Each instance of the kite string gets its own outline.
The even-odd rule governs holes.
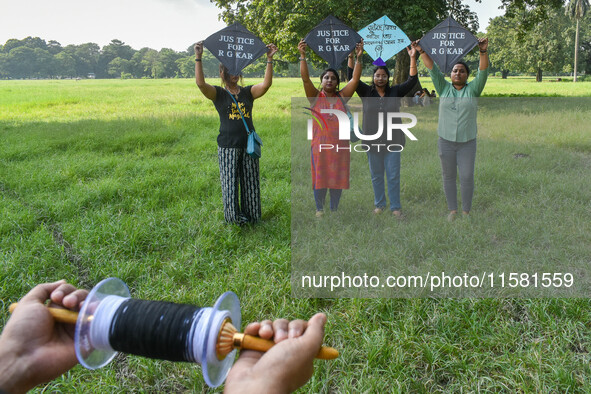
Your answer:
[[[196,362],[201,364],[204,358],[213,356],[205,353],[208,325],[213,309],[167,302],[139,300],[111,295],[102,300],[98,306],[91,325],[91,341],[94,348],[113,350],[135,355],[161,360]],[[221,321],[228,316],[228,311],[217,311],[214,317],[215,323]]]

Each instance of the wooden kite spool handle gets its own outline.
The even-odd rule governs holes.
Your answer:
[[[76,324],[78,317],[78,313],[70,310],[62,309],[54,307],[49,307],[47,308],[51,315],[54,319],[59,322],[69,324]],[[18,303],[12,303],[9,308],[10,313],[13,313],[14,309],[17,307]]]
[[[259,337],[244,334],[240,334],[243,335],[242,344],[242,349],[247,349],[265,352],[276,344],[271,340],[263,339]],[[322,346],[317,354],[314,358],[325,360],[331,360],[337,358],[339,354],[337,350],[331,347]],[[234,336],[241,335],[237,333]]]

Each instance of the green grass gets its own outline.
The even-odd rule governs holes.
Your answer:
[[[255,226],[241,228],[224,224],[216,152],[218,117],[211,103],[202,97],[192,80],[0,81],[0,294],[4,305],[17,300],[37,283],[62,278],[88,289],[105,277],[118,276],[129,285],[134,297],[209,306],[225,290],[235,291],[241,300],[244,322],[278,317],[305,318],[320,310],[328,314],[326,342],[342,351],[339,360],[315,363],[316,372],[304,392],[458,392],[463,391],[590,392],[591,304],[587,298],[553,299],[322,299],[292,298],[291,257],[291,211],[314,217],[310,189],[292,190],[291,171],[308,182],[308,162],[290,164],[298,148],[291,141],[291,98],[304,94],[297,79],[277,79],[268,94],[255,103],[254,123],[264,142],[261,170],[263,221]],[[479,113],[479,136],[473,221],[447,224],[436,149],[435,114],[430,114],[418,135],[419,142],[407,144],[402,163],[402,203],[408,218],[403,222],[371,217],[372,199],[366,195],[369,181],[365,159],[354,160],[352,189],[344,193],[342,211],[356,214],[352,219],[329,216],[309,229],[320,232],[340,225],[346,233],[356,226],[401,242],[400,259],[412,266],[427,262],[444,265],[466,263],[551,264],[556,272],[570,265],[586,266],[590,262],[591,138],[580,124],[589,124],[589,110],[538,107],[516,114],[500,114],[494,100]],[[107,367],[92,372],[79,367],[44,387],[48,392],[165,392],[206,391],[199,366],[120,355]],[[588,83],[574,84],[491,78],[484,92],[492,96],[525,92],[588,96]],[[0,313],[2,323],[8,318],[5,306]],[[577,271],[577,279],[589,277],[585,271]],[[529,156],[515,159],[516,152]]]
[[[569,80],[563,77],[561,82],[557,82],[557,77],[544,77],[541,83],[535,82],[535,77],[509,77],[505,80],[500,77],[489,76],[486,86],[483,92],[483,97],[526,97],[530,96],[537,97],[587,97],[591,96],[591,84],[588,82],[582,82],[572,83],[572,78]],[[429,77],[421,77],[421,83],[430,90],[435,89]]]
[[[588,98],[481,98],[479,102],[479,133],[474,208],[470,220],[459,220],[451,226],[446,220],[445,200],[442,196],[439,159],[437,153],[437,106],[402,108],[418,116],[418,124],[412,131],[420,141],[408,141],[402,156],[402,203],[406,218],[401,222],[394,221],[390,214],[372,215],[373,195],[365,153],[351,153],[351,189],[344,192],[338,213],[327,213],[321,221],[313,217],[314,205],[310,191],[309,144],[296,137],[291,141],[295,159],[292,168],[292,234],[293,238],[292,263],[299,276],[313,274],[317,277],[329,275],[376,275],[382,281],[373,288],[345,287],[334,292],[326,288],[303,288],[299,281],[293,283],[297,294],[323,296],[386,296],[403,297],[433,294],[422,289],[404,289],[381,286],[388,275],[423,275],[445,272],[449,275],[468,273],[480,277],[495,273],[497,288],[486,291],[469,289],[437,291],[434,296],[545,296],[554,295],[587,297],[590,283],[585,277],[577,277],[574,287],[555,292],[540,287],[527,289],[499,289],[499,273],[585,272],[589,264],[591,224],[589,220],[591,193],[591,179],[580,174],[588,173],[591,145],[591,113],[586,110],[591,103]],[[306,126],[295,123],[294,130],[304,130]]]

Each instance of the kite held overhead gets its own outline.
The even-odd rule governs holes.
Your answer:
[[[349,53],[355,49],[355,45],[363,38],[356,32],[334,16],[330,15],[310,31],[304,40],[311,49],[323,59],[329,63],[330,67],[334,68],[338,68],[347,57]]]
[[[411,43],[407,36],[394,22],[385,15],[362,29],[358,32],[364,40],[364,47],[367,53],[375,60],[373,64],[379,66],[385,66],[385,60],[389,59]]]
[[[449,73],[455,63],[460,60],[478,44],[478,39],[469,31],[463,27],[450,16],[425,35],[420,41],[419,44],[435,62],[444,73]]]
[[[266,45],[257,37],[242,25],[237,22],[209,36],[204,42],[204,46],[228,69],[230,74],[237,75],[247,66],[251,64],[267,51]]]

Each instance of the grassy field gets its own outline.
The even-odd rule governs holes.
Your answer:
[[[331,276],[331,283],[338,285],[342,273],[352,276],[375,275],[374,285],[338,287],[334,292],[324,287],[310,288],[297,281],[291,283],[299,295],[366,297],[441,296],[463,297],[468,296],[589,296],[590,275],[578,275],[573,287],[556,289],[532,286],[511,288],[498,286],[504,272],[534,273],[555,272],[585,273],[589,265],[591,224],[589,220],[591,196],[591,179],[580,174],[588,174],[591,145],[591,98],[541,98],[479,98],[479,131],[474,208],[470,219],[449,225],[446,221],[446,205],[442,193],[440,166],[437,150],[438,105],[403,107],[401,111],[414,114],[418,120],[412,131],[419,141],[408,140],[402,155],[401,194],[405,219],[398,223],[388,214],[373,216],[373,195],[366,155],[362,152],[351,152],[351,189],[344,192],[338,213],[328,212],[320,222],[313,215],[314,206],[310,185],[309,143],[303,138],[294,137],[292,141],[292,267],[299,275],[314,275],[317,279]],[[387,286],[384,282],[388,275],[421,275],[425,279],[437,272],[467,274],[478,278],[494,276],[497,287],[479,286],[431,291],[424,288],[396,288]],[[294,122],[293,130],[305,130],[306,115],[302,115],[302,126]]]
[[[309,192],[296,201],[292,195],[291,98],[303,95],[299,80],[279,78],[269,92],[255,104],[254,123],[264,142],[261,166],[263,221],[255,226],[241,228],[224,224],[217,164],[216,139],[219,118],[211,103],[202,97],[192,80],[0,81],[0,293],[3,304],[0,320],[4,324],[8,304],[17,300],[37,283],[62,278],[87,289],[105,277],[116,276],[127,282],[134,297],[209,306],[225,290],[239,294],[245,322],[270,318],[306,318],[320,310],[328,314],[326,343],[342,351],[339,360],[316,363],[315,375],[302,392],[453,392],[468,391],[545,392],[591,392],[591,303],[588,298],[482,299],[293,298],[291,281],[292,231],[292,210],[313,216]],[[346,204],[363,200],[361,191],[346,191],[341,211],[357,213],[375,234],[388,234],[406,244],[402,258],[410,264],[459,261],[468,264],[484,258],[487,262],[555,264],[555,270],[591,264],[591,137],[581,125],[589,125],[589,110],[539,108],[501,123],[493,102],[489,110],[481,111],[473,220],[447,224],[436,149],[435,118],[421,129],[418,142],[402,154],[402,204],[408,218],[403,222],[371,217],[371,198],[359,207]],[[206,392],[199,366],[120,355],[102,370],[88,371],[80,366],[41,389],[51,392]],[[522,94],[535,95],[590,96],[591,83],[534,82],[530,80],[491,78],[484,93],[491,96]],[[336,225],[347,230],[361,221],[328,217],[308,228],[319,234]],[[365,161],[353,162],[353,176],[369,182]],[[577,271],[577,279],[590,277],[586,271]]]
[[[540,83],[535,82],[535,77],[509,77],[505,80],[499,77],[489,77],[484,91],[482,96],[489,97],[522,97],[526,96],[541,97],[587,97],[591,96],[591,90],[588,83],[572,83],[572,77],[570,81],[564,77],[562,82],[557,82],[558,77],[546,77],[546,75]],[[422,77],[421,82],[430,89],[434,89],[433,85],[428,77]]]

